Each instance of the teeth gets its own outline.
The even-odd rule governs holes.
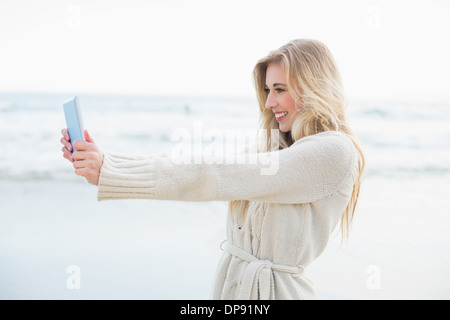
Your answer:
[[[275,114],[276,119],[278,119],[286,115],[287,115],[288,112],[285,112],[281,113]]]

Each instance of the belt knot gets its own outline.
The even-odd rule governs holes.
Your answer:
[[[223,246],[226,240],[220,244],[221,249],[233,256],[249,263],[244,271],[244,274],[242,278],[241,290],[238,298],[241,299],[246,300],[250,299],[253,288],[257,288],[260,300],[274,299],[275,294],[274,291],[274,282],[273,271],[295,274],[300,274],[304,271],[304,266],[291,266],[276,264],[267,259],[259,259],[248,252],[240,248],[229,243],[224,249]]]

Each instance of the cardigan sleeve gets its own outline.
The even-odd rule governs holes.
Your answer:
[[[194,201],[212,201],[251,200],[274,203],[303,203],[312,202],[337,192],[349,176],[355,164],[356,151],[350,139],[341,132],[325,132],[299,139],[290,147],[282,150],[236,157],[231,163],[196,161],[192,163],[179,163],[166,154],[143,156],[135,156],[105,153],[100,175],[98,189],[98,200],[117,199],[148,199]]]

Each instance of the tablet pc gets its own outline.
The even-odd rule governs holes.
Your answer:
[[[84,129],[80,106],[79,104],[79,100],[77,96],[73,96],[65,101],[63,105],[67,128],[70,138],[70,143],[71,141],[73,151],[76,151],[73,146],[73,142],[80,140],[84,140]]]

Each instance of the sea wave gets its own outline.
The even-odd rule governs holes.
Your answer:
[[[446,177],[450,178],[450,167],[434,167],[424,166],[422,167],[409,168],[407,167],[369,167],[366,171],[366,176],[370,177],[375,176],[391,178],[399,177],[404,178],[436,177]],[[63,171],[54,171],[49,170],[45,171],[37,170],[33,171],[30,170],[22,172],[0,172],[0,180],[5,181],[28,181],[32,180],[47,181],[65,181],[78,182],[85,179],[76,175],[73,170]]]
[[[447,121],[450,120],[450,104],[443,103],[439,104],[399,103],[365,103],[362,102],[353,104],[348,110],[349,113],[359,118],[367,118],[375,120],[393,120],[397,121],[399,120],[403,121],[420,120],[420,121],[427,120]]]
[[[116,96],[82,95],[80,99],[85,126],[104,149],[115,152],[147,154],[170,150],[173,146],[173,136],[177,131],[190,132],[192,139],[199,139],[198,130],[207,136],[208,130],[225,134],[226,130],[249,129],[257,129],[258,108],[252,99],[176,97]],[[351,125],[361,142],[366,153],[369,174],[390,176],[394,174],[409,175],[447,175],[450,171],[450,107],[446,105],[424,105],[388,103],[360,103],[349,107]],[[63,94],[0,94],[0,179],[37,179],[44,180],[73,179],[74,175],[71,165],[61,157],[60,131],[65,125],[62,103],[68,95]]]
[[[10,112],[15,110],[16,109],[16,105],[14,103],[7,101],[0,101],[0,112]]]

